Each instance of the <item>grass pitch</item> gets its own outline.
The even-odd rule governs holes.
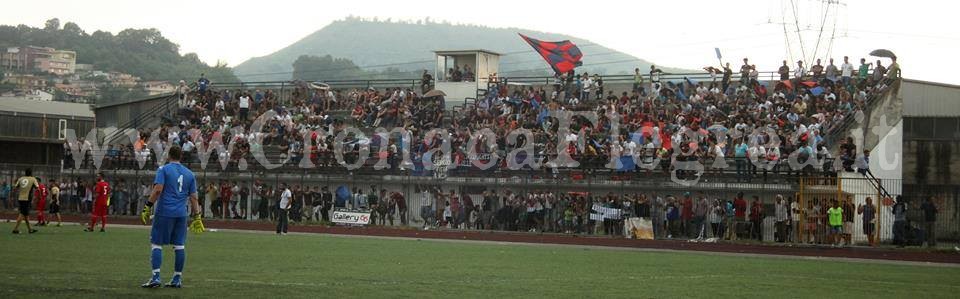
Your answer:
[[[897,298],[953,298],[960,289],[960,268],[747,256],[716,255],[678,252],[650,252],[577,247],[513,245],[422,240],[361,238],[317,235],[289,235],[281,237],[272,234],[240,232],[210,232],[188,236],[184,289],[141,289],[137,286],[150,276],[148,229],[110,227],[107,233],[83,232],[80,226],[46,227],[34,235],[11,235],[12,223],[1,223],[0,229],[0,298],[53,298],[192,297],[239,296],[243,298],[342,297],[387,298],[461,297],[590,298],[738,297],[791,298],[803,297],[836,298],[892,297]],[[164,250],[163,280],[168,281],[173,267],[173,250],[167,246]]]

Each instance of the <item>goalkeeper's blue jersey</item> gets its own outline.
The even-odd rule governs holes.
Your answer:
[[[195,177],[193,173],[189,169],[177,162],[171,162],[158,168],[154,183],[164,186],[155,207],[155,215],[167,217],[186,217],[188,214],[187,201],[190,195],[197,193]]]

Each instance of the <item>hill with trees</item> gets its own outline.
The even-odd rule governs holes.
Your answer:
[[[158,80],[175,82],[180,79],[193,79],[198,77],[200,73],[206,73],[208,77],[217,78],[217,82],[234,82],[238,81],[230,68],[225,65],[210,66],[201,61],[195,53],[180,54],[180,46],[166,38],[155,28],[141,29],[126,29],[116,34],[99,30],[88,34],[77,23],[67,22],[61,26],[59,18],[46,21],[44,28],[37,28],[24,25],[12,26],[0,24],[0,48],[24,46],[37,46],[76,51],[78,64],[92,64],[95,69],[103,71],[115,71],[134,75],[146,80]]]
[[[334,22],[294,43],[267,56],[252,58],[236,66],[233,71],[242,81],[265,81],[298,79],[317,80],[323,79],[385,77],[391,75],[416,76],[424,69],[432,70],[435,64],[432,50],[486,49],[504,54],[501,61],[501,76],[550,75],[550,69],[538,54],[516,34],[520,33],[546,41],[570,40],[577,44],[584,54],[582,71],[606,74],[631,74],[634,68],[648,69],[651,63],[642,59],[598,45],[588,40],[571,36],[513,28],[495,28],[473,25],[457,25],[446,22],[436,22],[429,20],[395,22],[391,20],[366,19],[350,17]],[[358,71],[348,66],[336,66],[334,60],[346,59],[363,71]],[[307,62],[315,62],[329,54],[329,64],[319,63],[309,63],[311,67],[305,67]],[[661,68],[669,72],[682,70],[668,68]],[[299,67],[295,69],[294,65],[298,60]]]

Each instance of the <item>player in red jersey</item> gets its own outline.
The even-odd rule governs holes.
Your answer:
[[[48,194],[47,188],[41,183],[41,179],[38,177],[36,177],[38,185],[38,187],[35,191],[35,197],[37,200],[36,209],[38,213],[36,226],[46,226],[47,222],[44,212],[46,208],[46,201]]]
[[[97,173],[97,182],[94,189],[95,200],[90,224],[84,231],[92,232],[99,217],[101,224],[100,232],[105,232],[107,209],[107,204],[110,191],[110,186],[104,179],[103,173]]]

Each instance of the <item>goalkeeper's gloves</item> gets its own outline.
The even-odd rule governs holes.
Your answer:
[[[148,200],[145,205],[140,215],[142,223],[146,225],[151,218],[152,218],[151,211],[151,207],[153,206],[153,202],[152,202]]]
[[[201,233],[205,231],[205,228],[202,222],[202,218],[200,214],[197,214],[193,217],[194,219],[189,226],[189,230],[194,233]]]

